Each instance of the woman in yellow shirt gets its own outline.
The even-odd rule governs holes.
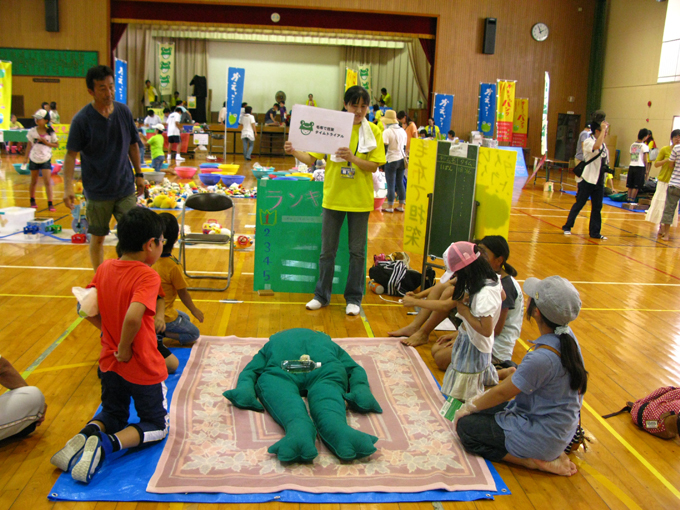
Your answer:
[[[307,106],[311,106],[316,107],[317,105],[317,104],[313,97],[313,94],[310,93],[308,96],[308,99],[306,103]]]
[[[345,110],[355,115],[349,147],[342,147],[333,155],[327,155],[297,151],[288,140],[285,144],[285,152],[311,167],[319,159],[327,158],[324,182],[322,224],[322,245],[319,263],[319,274],[314,297],[305,307],[309,310],[317,310],[330,304],[336,254],[339,243],[340,230],[346,216],[348,221],[350,262],[345,291],[346,315],[359,315],[365,284],[368,218],[374,207],[373,182],[372,174],[386,162],[382,133],[378,127],[366,120],[370,99],[368,92],[361,86],[352,86],[345,92],[344,101]]]

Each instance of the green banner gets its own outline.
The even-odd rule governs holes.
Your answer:
[[[12,62],[6,62],[2,61],[0,64],[0,129],[7,130],[10,128],[11,109],[12,83],[13,66]]]
[[[313,293],[319,274],[318,263],[321,249],[323,182],[309,181],[265,180],[260,179],[258,183],[254,272],[254,290],[268,289],[278,292],[303,293]],[[343,293],[347,278],[349,259],[347,221],[341,230],[339,247],[335,261],[335,269],[332,292],[336,294]]]
[[[0,60],[13,62],[13,75],[18,76],[77,77],[84,78],[89,68],[98,65],[98,52],[94,51],[41,50],[37,49],[5,48],[0,48]]]

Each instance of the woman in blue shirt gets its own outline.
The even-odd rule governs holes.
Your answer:
[[[564,451],[577,431],[583,395],[586,391],[588,374],[585,369],[578,343],[568,324],[577,318],[582,304],[578,292],[569,281],[558,276],[553,276],[542,280],[527,278],[523,289],[530,299],[527,310],[527,318],[536,320],[541,335],[534,343],[536,348],[527,353],[517,370],[512,376],[483,394],[465,403],[457,412],[454,427],[465,449],[469,452],[496,462],[503,461],[564,476],[572,476],[577,470]]]

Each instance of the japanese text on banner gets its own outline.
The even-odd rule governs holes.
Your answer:
[[[0,61],[0,129],[9,129],[10,127],[12,88],[12,62]]]
[[[127,97],[128,93],[127,89],[128,85],[127,66],[127,62],[116,58],[114,63],[115,85],[115,100],[122,103],[127,104]]]
[[[500,235],[506,238],[508,237],[510,222],[510,212],[517,154],[512,151],[482,147],[479,152],[475,190],[475,200],[479,203],[476,214],[475,223],[475,239],[481,239],[488,235]]]
[[[480,86],[479,107],[478,114],[478,124],[477,129],[487,138],[492,138],[494,133],[495,120],[496,114],[496,95],[497,88],[496,84],[486,83],[481,83]]]
[[[227,127],[232,128],[236,128],[239,124],[241,107],[244,91],[245,69],[229,67],[227,74]]]
[[[528,119],[528,99],[524,98],[517,98],[515,104],[515,108],[513,124],[512,142],[511,145],[515,147],[527,147]]]
[[[435,124],[439,129],[441,137],[445,138],[447,132],[451,129],[452,117],[452,112],[454,95],[441,94],[435,93],[434,106],[434,112],[433,116]]]
[[[354,86],[358,84],[358,77],[357,72],[351,69],[347,68],[346,68],[345,91],[351,87]]]
[[[427,228],[428,194],[432,193],[434,188],[437,151],[437,141],[413,138],[411,142],[409,164],[409,171],[407,187],[406,212],[404,222],[404,235],[403,246],[405,251],[420,254],[424,253],[425,247],[425,236]]]
[[[547,138],[548,120],[548,109],[549,99],[550,79],[549,74],[546,70],[545,74],[544,95],[544,101],[542,117],[541,136],[541,154],[544,155],[547,153],[547,146],[548,142]]]
[[[168,43],[166,44],[158,43],[159,80],[160,85],[158,93],[161,95],[173,95],[173,90],[174,66],[175,43]]]
[[[512,81],[498,80],[497,122],[497,140],[500,142],[511,142],[512,136],[512,129],[514,114],[515,94],[516,82]]]

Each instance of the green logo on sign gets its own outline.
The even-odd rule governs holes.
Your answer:
[[[4,69],[0,69],[0,78],[4,78],[5,76],[5,71]]]
[[[169,62],[161,62],[160,65],[160,70],[163,71],[170,71],[171,69],[171,63]]]
[[[160,82],[162,86],[169,86],[170,82],[170,77],[168,76],[161,76],[160,78]]]
[[[167,59],[171,57],[172,55],[172,48],[170,47],[161,47],[160,51],[161,55],[161,57]]]
[[[487,122],[482,122],[481,127],[483,132],[489,132],[491,129],[491,124],[490,124]]]
[[[237,120],[237,115],[233,113],[230,113],[228,118],[230,126],[236,124]]]
[[[366,78],[368,77],[368,69],[361,69],[360,72],[360,76],[365,79]]]
[[[311,131],[312,133],[314,127],[314,123],[313,122],[305,123],[305,121],[301,120],[300,125],[300,129],[302,134],[306,136],[307,135],[311,134]]]

